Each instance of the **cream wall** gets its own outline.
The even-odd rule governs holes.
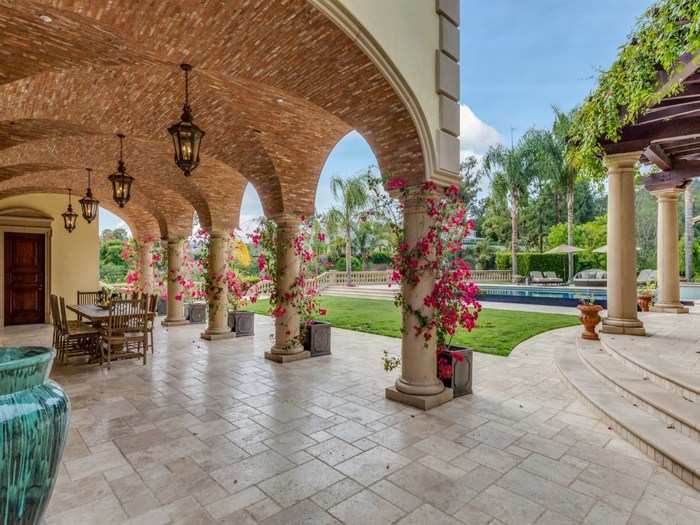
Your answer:
[[[436,90],[436,78],[442,77],[437,72],[436,55],[441,48],[440,31],[441,18],[436,9],[436,0],[308,0],[314,5],[325,12],[361,46],[386,75],[409,108],[416,123],[423,143],[429,178],[447,180],[458,175],[459,146],[455,136],[447,137],[444,133],[445,123],[441,121],[440,97]],[[459,107],[454,101],[449,108],[451,121],[456,121],[456,133],[459,133]],[[458,13],[458,3],[447,2],[456,7]],[[458,98],[458,87],[454,95]]]
[[[51,292],[66,298],[67,303],[75,303],[77,290],[97,290],[99,285],[99,234],[98,219],[89,224],[81,217],[78,218],[77,228],[70,234],[64,228],[62,214],[67,206],[67,197],[62,195],[46,194],[29,194],[0,200],[0,209],[24,207],[42,212],[53,217],[51,241]],[[79,204],[74,196],[73,203],[74,210],[79,213]]]

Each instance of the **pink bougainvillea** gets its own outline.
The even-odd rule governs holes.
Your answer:
[[[468,219],[466,206],[456,185],[440,188],[433,182],[427,182],[417,187],[410,187],[405,180],[398,178],[384,180],[377,178],[370,182],[377,204],[378,213],[382,213],[394,229],[398,239],[398,248],[393,259],[394,269],[391,276],[392,282],[411,287],[418,285],[422,279],[430,278],[433,286],[422,299],[422,305],[410,304],[400,292],[395,301],[415,324],[406,328],[425,341],[426,346],[435,336],[436,342],[438,376],[445,380],[452,378],[452,359],[460,360],[461,355],[450,351],[452,338],[460,327],[468,331],[474,330],[481,306],[476,299],[478,288],[471,280],[470,268],[461,255],[463,242],[474,228],[474,222]],[[421,235],[412,244],[407,241],[401,220],[405,203],[410,200],[419,203],[430,220]],[[384,188],[399,193],[399,203],[384,192]],[[396,366],[397,360],[393,359],[390,369]]]

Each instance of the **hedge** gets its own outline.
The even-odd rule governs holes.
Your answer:
[[[538,271],[542,272],[549,271],[554,271],[558,277],[565,279],[568,277],[567,270],[567,256],[564,254],[556,254],[536,253],[522,252],[517,254],[518,270],[518,274],[524,276],[529,276],[530,271]],[[500,252],[496,254],[496,265],[498,270],[511,270],[511,252]]]
[[[362,264],[361,260],[357,257],[353,255],[351,266],[352,271],[362,271]],[[340,257],[335,264],[335,270],[345,272],[346,270],[346,261],[345,257]]]

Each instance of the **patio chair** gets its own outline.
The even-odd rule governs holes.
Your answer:
[[[146,351],[147,343],[146,320],[148,316],[144,301],[127,300],[123,301],[115,301],[111,304],[107,323],[101,328],[101,351],[102,359],[107,358],[107,367],[111,368],[112,359],[121,359],[142,357],[144,366],[146,362]]]
[[[96,304],[100,303],[103,297],[103,292],[99,291],[94,292],[90,291],[89,292],[77,291],[77,305],[92,304]],[[78,320],[82,322],[82,316],[78,313]]]
[[[556,273],[552,271],[548,271],[544,272],[544,274],[545,279],[547,279],[549,284],[563,284],[563,280],[562,279],[558,277]]]
[[[655,282],[657,279],[656,270],[648,269],[644,269],[640,271],[640,272],[637,278],[637,284],[646,284],[650,282]]]
[[[535,284],[545,284],[545,279],[543,275],[540,271],[532,271],[530,272],[529,273],[530,279],[530,283]]]
[[[97,349],[97,342],[99,335],[99,331],[95,327],[79,321],[68,321],[66,313],[64,297],[57,297],[52,302],[52,315],[58,320],[57,349],[57,357],[62,364],[66,364],[68,358],[74,357],[87,356],[91,358],[95,357]]]
[[[147,348],[150,348],[151,353],[154,353],[154,327],[157,311],[158,296],[154,294],[148,296],[146,326],[146,334]]]

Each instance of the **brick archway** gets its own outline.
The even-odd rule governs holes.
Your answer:
[[[240,201],[247,180],[255,185],[267,215],[312,211],[318,177],[329,150],[352,128],[360,132],[374,150],[382,170],[416,181],[425,178],[426,166],[418,130],[408,108],[379,68],[330,16],[305,0],[260,3],[244,0],[214,6],[174,0],[151,5],[147,3],[61,0],[53,2],[31,1],[0,7],[0,20],[6,29],[1,42],[13,58],[0,65],[0,167],[46,162],[46,150],[36,146],[49,141],[55,149],[51,165],[78,169],[81,159],[69,156],[70,144],[81,143],[94,154],[90,159],[101,167],[117,146],[108,136],[122,130],[138,144],[137,155],[128,166],[142,184],[146,199],[156,202],[167,230],[180,230],[179,218],[188,206],[212,229],[229,229],[237,224]],[[204,161],[189,181],[175,171],[165,127],[178,118],[182,95],[182,82],[177,65],[184,60],[195,65],[191,96],[197,123],[208,132],[203,147]],[[158,186],[171,192],[171,198],[152,200]],[[0,183],[0,192],[13,187],[9,176]],[[39,40],[43,46],[31,48]]]

